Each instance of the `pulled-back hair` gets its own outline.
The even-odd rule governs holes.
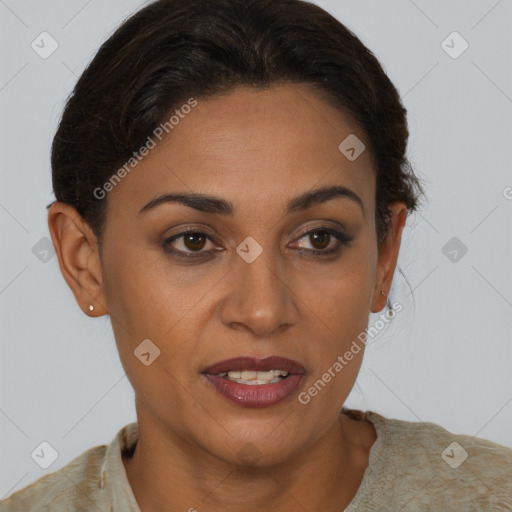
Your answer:
[[[262,89],[278,83],[311,83],[328,102],[353,117],[366,133],[376,164],[376,234],[379,245],[386,235],[390,203],[403,200],[410,212],[416,209],[422,188],[405,155],[408,136],[406,113],[397,91],[375,57],[349,29],[320,7],[302,0],[158,0],[146,6],[127,19],[103,44],[76,84],[68,100],[52,145],[52,182],[56,200],[72,205],[91,227],[101,247],[108,197],[99,199],[95,193],[141,146],[148,136],[178,107],[192,97],[203,98],[228,92],[240,84]]]

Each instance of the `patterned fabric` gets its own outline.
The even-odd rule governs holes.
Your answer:
[[[370,459],[358,491],[344,512],[419,512],[432,511],[489,512],[512,511],[512,449],[490,441],[465,435],[455,435],[437,424],[426,422],[411,422],[388,418],[372,411],[366,411],[366,418],[374,424],[378,436],[370,451]],[[0,502],[0,512],[83,512],[87,511],[118,512],[140,512],[128,480],[121,457],[122,451],[133,452],[138,436],[138,426],[135,422],[122,427],[109,445],[96,446],[84,452],[59,470],[44,476]]]

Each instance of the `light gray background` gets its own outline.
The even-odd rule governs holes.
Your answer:
[[[414,291],[415,305],[403,277],[397,272],[391,299],[403,302],[405,310],[368,346],[361,373],[347,404],[404,420],[436,422],[453,432],[479,436],[512,447],[512,187],[512,138],[511,1],[357,0],[317,1],[356,33],[376,55],[399,90],[409,113],[411,137],[408,156],[421,176],[428,180],[427,192],[430,200],[422,211],[407,220],[399,262]],[[31,251],[48,234],[46,205],[52,201],[49,155],[50,146],[63,105],[77,78],[100,45],[127,15],[144,4],[134,0],[0,0],[1,67],[0,86],[0,158],[1,164],[0,219],[2,234],[0,289],[1,324],[0,499],[47,473],[53,472],[90,447],[108,443],[123,425],[135,420],[133,393],[120,364],[108,318],[90,319],[81,312],[60,273],[56,256],[44,263]],[[44,471],[29,456],[42,441],[48,441],[60,454],[51,467]],[[48,59],[42,59],[30,46],[43,30],[49,32],[60,46]],[[470,44],[467,50],[454,60],[440,44],[455,30]],[[457,262],[450,261],[442,249],[453,236],[469,249]]]

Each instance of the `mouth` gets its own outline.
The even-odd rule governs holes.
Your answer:
[[[296,361],[278,356],[273,356],[262,359],[250,357],[240,357],[221,361],[205,369],[201,373],[218,393],[229,400],[243,407],[261,408],[277,404],[292,394],[298,387],[305,373],[304,367]]]

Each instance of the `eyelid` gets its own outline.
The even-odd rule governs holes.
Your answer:
[[[215,241],[212,236],[201,228],[197,228],[185,227],[180,232],[173,235],[165,238],[163,242],[164,246],[168,246],[171,243],[191,233],[201,235],[208,239],[210,242],[215,243]],[[190,251],[172,250],[170,252],[175,252],[183,254],[203,254],[214,251],[212,250]]]
[[[308,229],[294,240],[300,240],[312,233],[319,232],[327,232],[336,242],[335,247],[328,249],[316,249],[298,248],[299,251],[321,256],[339,252],[343,246],[350,246],[354,238],[348,235],[344,232],[340,230],[325,226],[321,226],[317,227],[313,227]]]
[[[318,256],[329,255],[339,252],[343,246],[350,246],[354,238],[346,234],[344,230],[340,230],[324,225],[310,226],[294,239],[294,241],[300,240],[311,233],[322,231],[326,232],[337,241],[336,247],[326,250],[319,249],[297,248],[298,252],[307,254],[313,256]],[[204,236],[213,243],[215,243],[214,238],[202,228],[190,226],[191,227],[184,227],[180,232],[165,239],[163,245],[165,251],[179,258],[190,260],[204,258],[208,255],[211,256],[213,252],[223,250],[218,248],[208,250],[192,251],[185,251],[178,249],[173,249],[171,245],[172,242],[185,236],[190,233],[199,234]]]
[[[312,232],[321,231],[326,231],[331,233],[338,233],[348,237],[348,235],[345,235],[346,231],[345,227],[338,222],[336,227],[328,225],[326,225],[324,220],[324,222],[317,225],[309,225],[301,230],[299,235],[297,235],[295,239],[300,238]]]

